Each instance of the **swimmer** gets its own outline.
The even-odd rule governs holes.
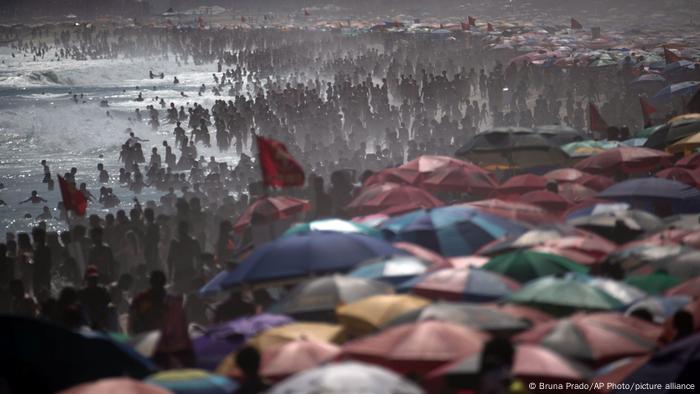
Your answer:
[[[48,201],[39,196],[37,191],[31,191],[31,196],[27,199],[23,201],[22,201],[18,204],[23,204],[29,202],[36,204],[44,202],[45,203]]]

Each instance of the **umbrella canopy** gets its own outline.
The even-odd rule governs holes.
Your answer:
[[[208,328],[199,336],[192,341],[198,367],[204,369],[213,371],[226,356],[235,351],[253,336],[267,329],[291,323],[292,319],[286,316],[269,314],[260,314],[255,316],[240,318],[213,326]]]
[[[458,358],[478,353],[482,348],[489,335],[463,326],[441,321],[418,321],[389,328],[377,334],[350,342],[343,346],[342,353],[342,358],[349,358],[378,364],[403,374],[413,373],[423,375],[445,363],[452,361]]]
[[[531,280],[545,276],[561,274],[568,272],[573,272],[586,273],[589,269],[564,257],[556,255],[523,250],[511,252],[502,254],[492,258],[482,269],[500,273],[521,283],[525,283]]]
[[[504,302],[498,302],[500,303],[484,304],[480,304],[489,307],[505,313],[529,323],[531,325],[549,321],[555,319],[550,315],[538,309],[530,307],[520,304],[516,304]]]
[[[636,138],[648,138],[659,129],[666,127],[666,124],[660,124],[662,125],[658,125],[645,128],[635,133],[634,136]]]
[[[679,142],[684,139],[692,136],[700,131],[700,116],[696,114],[687,114],[672,118],[665,124],[650,135],[645,143],[646,147],[657,149],[662,149],[669,148],[675,143]],[[676,151],[677,147],[672,149]]]
[[[573,168],[561,168],[552,170],[544,174],[543,177],[547,180],[552,180],[561,183],[576,182],[587,175],[587,174],[577,169]]]
[[[561,147],[571,158],[582,158],[592,156],[606,151],[611,149],[620,147],[622,145],[619,141],[597,140],[586,140],[584,141],[579,141],[566,144]]]
[[[394,293],[392,286],[383,282],[368,279],[337,275],[331,275],[307,280],[297,285],[281,300],[271,306],[267,311],[288,315],[300,320],[313,321],[335,321],[335,310],[337,306],[353,302],[374,295]]]
[[[357,337],[371,333],[388,322],[407,312],[425,307],[431,302],[425,298],[409,295],[379,295],[366,298],[359,301],[338,307],[337,312],[338,321],[344,326],[346,331],[349,336]]]
[[[508,235],[519,234],[527,230],[524,225],[482,211],[465,205],[438,208],[427,211],[423,210],[409,213],[386,221],[380,227],[385,233],[390,234],[389,239],[412,242],[425,247],[446,256],[458,256],[469,255],[485,244],[497,238]]]
[[[576,169],[594,174],[605,175],[613,175],[621,172],[626,174],[637,173],[645,173],[659,166],[666,166],[670,163],[671,155],[664,152],[646,148],[634,147],[621,147],[607,150],[578,162],[575,166]]]
[[[176,394],[234,394],[239,386],[233,381],[225,376],[213,374],[202,370],[194,369],[178,369],[159,372],[149,377],[146,382],[153,385],[159,386],[171,391]]]
[[[0,315],[0,365],[3,365],[6,383],[14,392],[56,392],[84,382],[111,377],[129,376],[136,378],[143,378],[156,370],[154,365],[125,344],[121,344],[103,335],[95,333],[77,333],[45,321],[16,316]]]
[[[700,276],[690,279],[671,288],[666,291],[666,295],[671,296],[687,296],[696,298],[700,298]]]
[[[508,301],[535,307],[556,316],[568,315],[574,312],[583,310],[598,311],[605,311],[616,310],[623,307],[623,303],[605,292],[572,276],[567,276],[563,278],[549,276],[531,282],[509,297]]]
[[[293,278],[303,276],[348,270],[358,263],[374,257],[385,255],[403,255],[407,253],[393,247],[387,242],[363,235],[328,232],[314,232],[304,235],[296,235],[280,238],[263,245],[257,249],[223,279],[221,286],[225,288],[244,283],[255,283]]]
[[[629,276],[625,279],[625,283],[632,285],[650,294],[662,294],[667,290],[681,283],[681,279],[670,275],[664,272],[656,272],[648,275],[633,275]]]
[[[657,177],[675,181],[683,183],[696,188],[700,185],[700,170],[680,167],[671,167],[666,169],[665,169],[658,172],[653,176]]]
[[[488,174],[488,172],[477,165],[470,162],[461,160],[446,156],[422,155],[414,159],[407,162],[399,167],[401,169],[414,171],[424,176],[429,175],[441,170],[459,168],[473,172],[479,172],[484,174]]]
[[[559,220],[542,208],[529,204],[513,201],[506,201],[498,199],[488,199],[479,201],[471,202],[463,205],[475,207],[483,211],[515,221],[531,224],[555,223]]]
[[[656,349],[656,341],[661,333],[660,327],[637,318],[623,315],[619,313],[594,313],[592,314],[577,314],[568,318],[541,324],[536,326],[530,330],[517,335],[514,340],[518,342],[538,344],[549,348],[569,358],[591,365],[601,366],[611,361],[624,357],[644,355]]]
[[[448,168],[437,170],[420,183],[427,189],[434,192],[458,192],[483,197],[491,195],[498,187],[498,182],[489,174],[480,169],[476,170],[465,167],[448,167]]]
[[[373,185],[363,189],[359,193],[348,205],[346,209],[353,214],[358,215],[367,215],[379,213],[384,213],[388,215],[394,215],[403,213],[422,208],[426,209],[441,206],[443,203],[424,190],[410,186],[389,183],[383,184]]]
[[[368,235],[377,238],[382,238],[381,232],[369,226],[355,222],[338,219],[332,218],[334,219],[323,219],[294,225],[287,230],[283,235],[304,234],[316,231],[330,231],[344,233],[352,233]]]
[[[576,382],[585,382],[591,373],[587,368],[571,361],[546,347],[523,343],[515,346],[515,351],[511,373],[526,384],[537,384],[541,382],[568,384]],[[459,360],[441,367],[430,373],[427,379],[434,380],[439,378],[445,380],[450,386],[469,388],[477,386],[482,354],[477,354]]]
[[[576,278],[585,283],[606,293],[616,299],[625,305],[630,305],[637,301],[642,299],[648,295],[642,290],[625,282],[619,281],[613,279],[601,277],[581,275]]]
[[[367,261],[361,264],[347,275],[350,277],[371,279],[389,283],[393,285],[397,285],[428,271],[431,263],[413,256],[387,256]]]
[[[700,376],[697,372],[700,365],[700,334],[696,334],[672,344],[662,349],[653,355],[649,361],[630,375],[624,382],[633,386],[640,383],[653,384],[660,384],[663,388],[668,382],[672,382],[678,385],[685,385],[692,384],[697,388],[700,384]],[[613,391],[613,393],[620,393],[623,391]]]
[[[671,145],[667,146],[666,150],[671,153],[676,154],[680,153],[691,152],[700,147],[700,133],[696,133],[688,136],[676,142]],[[700,122],[698,122],[699,127],[700,126]]]
[[[506,335],[512,334],[529,328],[532,325],[526,320],[503,311],[488,305],[451,302],[443,302],[441,301],[407,313],[386,324],[385,327],[392,327],[408,323],[419,321],[443,321],[466,326],[477,330],[495,334]]]
[[[404,185],[417,185],[421,177],[421,173],[414,169],[402,168],[386,168],[388,169],[383,169],[373,174],[363,182],[363,187],[367,188],[369,186],[388,183],[392,183]]]
[[[692,168],[696,168],[700,167],[700,153],[694,153],[694,154],[686,156],[676,162],[675,165],[679,167]]]
[[[663,227],[663,222],[657,217],[652,214],[643,211],[635,210],[612,210],[607,212],[584,216],[577,217],[568,221],[569,224],[588,230],[615,242],[622,243],[630,241],[647,231],[652,232],[658,230]]]
[[[505,297],[520,288],[519,284],[501,275],[475,268],[469,267],[465,268],[445,268],[430,272],[408,281],[397,288],[402,291],[409,291],[414,294],[432,299],[458,301],[462,300],[478,302],[491,301]]]
[[[568,198],[565,198],[565,191],[561,189],[560,193],[555,193],[548,190],[537,190],[528,192],[519,196],[517,200],[530,204],[538,206],[553,214],[561,215],[572,206],[572,202]],[[573,189],[569,189],[569,194],[573,194]],[[583,186],[577,185],[581,187],[585,189]]]
[[[298,339],[267,350],[261,355],[261,364],[260,373],[261,377],[273,381],[279,381],[297,373],[314,368],[337,357],[341,351],[340,347],[331,343],[308,339]]]
[[[544,189],[547,185],[547,179],[543,176],[532,174],[523,174],[521,175],[517,175],[510,178],[500,185],[499,190],[499,195],[519,195],[527,192]]]
[[[129,378],[109,378],[81,384],[60,392],[57,394],[110,394],[114,393],[129,394],[171,394],[172,392],[163,388],[145,383]]]
[[[625,312],[626,315],[632,315],[637,312],[642,311],[651,315],[654,323],[658,324],[662,324],[665,322],[678,311],[682,309],[691,302],[691,298],[686,296],[650,296],[636,302],[627,308]]]
[[[332,363],[294,375],[271,388],[267,393],[272,394],[287,394],[291,393],[300,394],[354,394],[358,393],[369,394],[422,394],[423,390],[399,375],[378,366],[348,361],[349,362]]]
[[[341,326],[332,324],[304,322],[302,323],[293,323],[271,328],[262,332],[251,339],[248,343],[263,352],[269,349],[286,343],[301,339],[315,340],[317,341],[339,343],[344,339],[344,334]]]
[[[651,100],[657,103],[665,103],[677,97],[685,97],[690,98],[697,92],[700,87],[700,81],[687,81],[669,85],[661,89],[652,96]]]
[[[557,145],[561,145],[572,142],[583,140],[584,138],[583,134],[579,131],[573,128],[563,125],[558,125],[548,125],[536,126],[534,130],[536,133],[542,135],[548,140]]]
[[[422,260],[427,261],[431,263],[431,267],[437,267],[450,266],[448,259],[433,251],[416,244],[408,242],[394,242],[393,246],[406,252]]]
[[[234,230],[240,232],[250,225],[254,219],[260,223],[268,223],[287,218],[298,213],[309,211],[310,207],[308,201],[286,196],[271,197],[267,196],[259,199],[254,202],[247,207],[238,219],[234,225]]]
[[[619,200],[648,199],[660,199],[680,201],[687,201],[700,202],[700,190],[692,186],[680,182],[654,177],[632,179],[618,183],[598,194],[598,197],[603,198]]]

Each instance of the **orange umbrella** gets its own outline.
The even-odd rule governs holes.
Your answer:
[[[356,340],[343,346],[341,357],[355,359],[375,363],[403,374],[415,373],[424,374],[448,362],[480,352],[489,335],[473,329],[447,322],[426,320],[402,325],[390,328],[375,335]]]
[[[319,365],[335,358],[341,352],[340,347],[333,344],[312,339],[302,338],[264,351],[261,357],[262,361],[261,364],[260,375],[264,378],[274,381],[279,381],[296,373],[319,366]]]

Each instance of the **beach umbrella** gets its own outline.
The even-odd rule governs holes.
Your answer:
[[[430,262],[432,268],[439,267],[444,267],[451,266],[449,260],[437,253],[422,246],[413,243],[407,242],[394,242],[392,245],[398,249],[402,250],[413,256],[425,261]]]
[[[568,204],[567,208],[569,208],[575,204],[591,200],[595,198],[599,190],[577,183],[565,183],[558,186],[558,190],[557,194]]]
[[[666,244],[656,244],[652,242],[641,242],[622,248],[609,256],[609,262],[620,267],[625,273],[644,274],[651,273],[659,269],[666,269],[667,262],[671,259],[686,253],[690,253],[694,250],[685,246],[674,243]]]
[[[531,191],[523,194],[517,197],[518,200],[525,203],[541,207],[553,214],[561,214],[572,206],[572,202],[564,197],[564,190],[561,190],[560,193],[555,193],[548,190],[538,190],[536,191]]]
[[[335,358],[340,354],[341,350],[338,346],[330,343],[310,339],[302,338],[268,349],[262,353],[261,358],[260,376],[264,378],[276,382],[303,371],[312,369]]]
[[[466,326],[481,331],[488,332],[494,334],[507,335],[527,329],[532,325],[529,321],[500,310],[489,305],[440,301],[419,309],[408,312],[387,323],[384,328],[397,326],[403,324],[419,321],[443,321]]]
[[[356,215],[366,215],[380,213],[384,213],[391,216],[422,208],[424,209],[437,207],[443,205],[443,203],[424,190],[410,186],[389,183],[373,185],[363,189],[359,193],[347,206],[346,210]]]
[[[662,75],[656,74],[643,74],[630,82],[630,86],[639,89],[652,89],[656,88],[656,92],[667,84],[666,79]]]
[[[670,345],[653,354],[648,362],[632,373],[623,383],[628,384],[633,387],[640,384],[659,385],[664,388],[653,391],[658,393],[674,391],[666,388],[670,381],[677,388],[690,387],[691,383],[696,389],[700,384],[700,375],[697,371],[700,366],[700,332]],[[621,390],[614,390],[611,392],[615,394],[625,392]]]
[[[665,294],[669,296],[687,296],[695,298],[700,298],[700,276],[687,280],[667,290]]]
[[[662,128],[667,127],[667,126],[664,122],[664,124],[657,125],[645,128],[635,133],[634,132],[634,137],[637,138],[648,138],[658,130]]]
[[[448,156],[422,155],[414,159],[409,161],[397,168],[407,170],[408,170],[417,172],[423,176],[428,176],[438,171],[449,169],[462,169],[471,172],[479,172],[485,174],[489,174],[488,172],[477,165],[470,162],[461,160]]]
[[[370,362],[380,365],[403,374],[414,374],[423,375],[440,366],[455,359],[477,353],[481,350],[489,335],[467,327],[446,322],[429,320],[409,323],[386,329],[374,335],[358,339],[343,345],[341,358]]]
[[[483,197],[491,195],[498,187],[498,182],[489,174],[480,169],[478,170],[469,169],[465,167],[451,167],[443,169],[437,170],[427,177],[421,182],[421,186],[433,192],[458,192]]]
[[[469,267],[465,268],[445,268],[430,272],[410,280],[400,285],[397,290],[404,292],[409,291],[414,294],[434,300],[468,301],[477,302],[492,301],[507,296],[520,287],[518,283],[498,274],[476,268]]]
[[[681,153],[691,152],[697,149],[700,145],[700,132],[696,132],[666,147],[666,150],[670,153],[676,154]],[[698,122],[699,127],[700,126],[700,122]]]
[[[415,243],[446,256],[458,256],[469,255],[485,244],[502,236],[519,234],[527,230],[525,225],[465,205],[444,207],[428,210],[415,211],[385,221],[380,227],[390,239]]]
[[[342,327],[334,324],[307,322],[298,322],[274,327],[261,332],[257,335],[249,340],[249,344],[262,352],[274,347],[290,342],[301,339],[307,339],[328,342],[339,343],[344,340],[344,333]]]
[[[373,332],[390,321],[407,312],[424,307],[431,302],[427,299],[411,295],[377,295],[360,300],[346,305],[340,306],[336,310],[338,320],[343,326],[349,336],[356,337],[368,334]]]
[[[651,294],[662,294],[667,290],[681,283],[681,279],[670,275],[664,272],[657,272],[647,275],[631,275],[625,278],[625,283],[629,284]]]
[[[143,378],[156,370],[152,363],[125,344],[120,343],[102,334],[94,332],[75,332],[46,321],[17,316],[0,315],[0,363],[3,367],[5,384],[15,392],[57,392],[81,383],[111,377],[124,377]]]
[[[678,295],[676,296],[653,296],[646,297],[630,305],[625,311],[625,315],[631,315],[637,312],[642,311],[651,314],[654,323],[658,324],[662,324],[665,322],[679,310],[680,310],[690,303],[691,299],[690,297]]]
[[[663,149],[671,145],[695,134],[700,132],[700,114],[687,114],[683,115],[677,116],[668,121],[664,126],[655,131],[649,136],[645,145],[647,147],[657,149]]]
[[[358,265],[356,269],[348,273],[349,277],[377,280],[388,283],[393,285],[397,285],[428,271],[431,263],[413,256],[387,256],[369,260]]]
[[[323,219],[294,225],[284,232],[284,236],[296,234],[304,234],[316,231],[330,231],[344,233],[352,233],[368,235],[377,238],[382,238],[381,232],[369,226],[355,222],[338,219],[332,218],[334,219]]]
[[[400,375],[378,366],[350,361],[333,363],[296,374],[269,389],[268,394],[354,394],[360,393],[367,394],[422,394],[423,390]]]
[[[620,243],[631,241],[643,233],[656,231],[663,227],[663,222],[659,218],[652,214],[643,211],[635,210],[609,210],[611,211],[585,216],[581,216],[568,220],[567,223],[594,233],[613,241]]]
[[[240,232],[249,227],[254,219],[260,223],[270,223],[279,220],[288,218],[296,214],[308,211],[310,208],[308,201],[286,196],[274,196],[276,197],[265,196],[255,201],[248,206],[234,224],[234,230]]]
[[[696,153],[689,155],[682,158],[675,163],[675,166],[694,169],[700,167],[700,153]]]
[[[570,184],[578,184],[595,190],[600,191],[612,185],[615,182],[610,178],[598,175],[588,174],[574,168],[563,168],[550,171],[543,176],[548,180],[556,181],[559,185],[559,189],[561,190]]]
[[[553,316],[539,309],[520,304],[517,304],[505,302],[497,302],[499,303],[480,304],[482,305],[508,314],[519,319],[527,322],[532,325],[552,320]]]
[[[581,275],[576,278],[585,283],[606,293],[626,305],[630,305],[637,301],[646,297],[648,295],[642,290],[625,282],[603,277],[593,276]]]
[[[625,305],[619,300],[605,292],[572,276],[558,277],[549,276],[532,281],[507,298],[509,302],[527,305],[537,308],[556,316],[567,315],[577,311],[604,311],[617,310]]]
[[[587,158],[575,164],[575,168],[585,172],[602,175],[612,175],[618,173],[646,173],[659,166],[666,166],[670,163],[671,155],[664,152],[646,148],[634,147],[621,147],[619,148],[613,148]]]
[[[614,389],[616,384],[622,383],[629,375],[648,361],[651,356],[646,354],[645,356],[627,357],[616,360],[599,368],[594,372],[594,376],[591,381],[592,384],[600,384],[603,389],[597,391],[604,393],[609,393]]]
[[[611,149],[620,147],[621,143],[617,141],[597,140],[586,140],[582,141],[572,142],[561,146],[561,149],[567,153],[572,158],[583,158],[599,154]]]
[[[586,273],[589,269],[564,257],[556,255],[525,250],[520,250],[512,252],[506,253],[493,257],[482,269],[497,272],[521,283],[525,283],[531,280],[545,276],[561,274],[568,272],[573,272]]]
[[[222,287],[226,288],[245,283],[256,283],[294,278],[317,274],[321,274],[349,270],[358,263],[374,257],[385,255],[402,255],[407,253],[393,247],[385,241],[363,235],[331,232],[311,232],[313,233],[294,235],[280,238],[258,247],[222,281]]]
[[[58,394],[111,394],[115,393],[126,394],[172,394],[172,392],[163,388],[145,383],[129,378],[108,378],[81,384],[59,392]]]
[[[656,92],[651,98],[651,100],[657,103],[665,103],[675,98],[690,98],[697,92],[700,87],[700,81],[686,81],[683,82],[672,84],[665,87]]]
[[[524,174],[520,175],[517,175],[510,178],[501,184],[499,188],[499,194],[505,196],[516,195],[520,195],[527,192],[539,190],[546,188],[547,184],[547,179],[543,176],[532,174]]]
[[[523,343],[515,346],[515,350],[512,367],[510,373],[526,384],[534,384],[536,388],[539,382],[567,384],[579,382],[585,382],[591,373],[589,369],[579,363],[574,362],[547,347]],[[482,354],[477,354],[460,359],[435,370],[428,375],[428,381],[439,385],[438,379],[443,380],[451,387],[473,388],[477,386],[481,371],[480,367]]]
[[[213,371],[225,357],[239,348],[249,339],[259,333],[270,328],[279,326],[291,323],[293,320],[287,316],[264,313],[255,316],[245,317],[222,323],[209,327],[203,331],[201,335],[192,340],[193,345],[193,349],[195,353],[198,367],[207,370]]]
[[[421,173],[414,169],[400,168],[386,168],[388,169],[383,169],[373,174],[363,182],[363,187],[367,188],[369,186],[388,183],[392,183],[404,185],[416,185],[421,177]]]
[[[533,205],[515,201],[507,201],[499,199],[488,199],[462,204],[464,205],[477,208],[488,213],[515,221],[531,224],[536,224],[554,223],[560,220],[545,210],[539,207]]]
[[[234,394],[238,387],[237,383],[225,376],[210,373],[203,370],[193,369],[176,369],[159,372],[148,377],[145,381],[150,384],[164,388],[171,391],[176,394]]]
[[[271,306],[268,310],[270,312],[288,315],[300,320],[311,321],[335,321],[335,310],[338,305],[342,305],[375,295],[393,293],[393,288],[389,284],[375,280],[337,275],[331,275],[324,277],[309,279],[298,284],[279,301]]]
[[[515,342],[537,344],[549,348],[571,359],[591,365],[601,366],[611,361],[624,357],[645,355],[653,351],[656,347],[656,341],[661,333],[661,328],[653,324],[634,317],[624,315],[619,313],[611,312],[607,313],[577,314],[565,319],[540,324],[514,337]]]
[[[573,128],[563,125],[558,125],[548,125],[536,126],[534,129],[535,132],[543,136],[548,140],[557,145],[561,145],[576,141],[584,140],[584,136],[581,132]]]
[[[671,180],[652,177],[646,177],[627,180],[616,184],[598,194],[598,197],[610,199],[641,199],[645,198],[675,200],[696,200],[700,201],[700,191],[696,188],[683,183]]]
[[[473,268],[479,268],[486,264],[489,260],[487,257],[475,255],[470,255],[468,256],[462,256],[452,257],[448,259],[449,267],[454,268],[461,268],[459,269],[475,267]]]
[[[680,167],[671,167],[660,171],[653,175],[656,177],[666,179],[683,183],[696,188],[700,185],[700,170],[696,169],[692,169]]]

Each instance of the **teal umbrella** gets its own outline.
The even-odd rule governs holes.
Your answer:
[[[492,258],[489,262],[481,268],[502,274],[522,283],[545,276],[561,274],[569,272],[587,273],[588,269],[567,258],[555,254],[536,252],[528,250],[519,250],[502,254]]]
[[[622,302],[598,288],[572,276],[560,277],[551,276],[536,280],[523,287],[508,298],[513,303],[528,305],[557,316],[564,316],[579,311],[606,311],[619,309],[625,306]]]
[[[330,231],[344,233],[354,233],[363,234],[378,238],[382,238],[382,233],[378,230],[366,225],[340,219],[331,218],[296,224],[287,230],[283,235],[284,236],[295,234],[303,234],[316,231]]]
[[[651,294],[662,294],[667,290],[681,283],[682,280],[674,276],[672,276],[664,272],[657,272],[647,275],[636,275],[630,276],[625,279],[625,283],[631,285]]]

